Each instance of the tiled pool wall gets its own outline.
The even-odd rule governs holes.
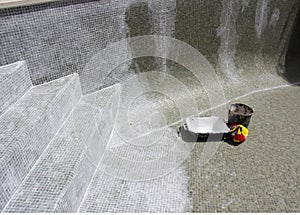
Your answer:
[[[72,1],[57,1],[43,4],[4,9],[0,9],[0,23],[1,29],[0,38],[0,66],[22,60],[26,60],[33,84],[37,85],[76,72],[80,74],[91,57],[111,43],[130,36],[153,34],[160,34],[167,35],[161,30],[157,30],[157,23],[161,18],[159,1],[107,0],[101,1],[76,0]],[[299,6],[299,0],[256,0],[252,1],[246,0],[191,0],[187,1],[181,0],[174,1],[175,7],[175,17],[166,19],[166,30],[170,26],[174,28],[169,35],[185,42],[197,49],[205,56],[216,69],[223,70],[221,57],[233,62],[235,67],[239,67],[253,57],[261,53],[261,57],[271,57],[273,64],[283,64],[286,49],[292,28]],[[134,60],[130,68],[135,68],[137,61],[140,66],[140,70],[150,70],[156,67],[157,61],[147,58]],[[119,67],[115,73],[128,73],[129,63]],[[107,83],[108,86],[118,81],[112,77]],[[150,9],[150,4],[159,4]]]

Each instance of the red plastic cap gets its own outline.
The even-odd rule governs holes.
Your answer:
[[[245,136],[240,134],[236,134],[234,137],[234,141],[237,142],[244,142],[245,140]]]

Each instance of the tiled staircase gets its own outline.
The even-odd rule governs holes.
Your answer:
[[[0,209],[4,212],[65,212],[77,210],[89,183],[96,168],[95,165],[104,151],[112,126],[102,134],[97,127],[107,123],[113,125],[106,115],[107,109],[111,108],[110,101],[117,91],[117,85],[82,97],[78,74],[70,75],[39,86],[32,87],[25,61],[0,67],[0,88],[1,92],[0,119],[0,152],[1,156],[0,165]]]

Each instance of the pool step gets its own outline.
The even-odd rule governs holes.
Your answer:
[[[0,206],[0,210],[2,210],[44,150],[51,140],[55,135],[66,119],[81,96],[81,91],[79,82],[79,78],[77,74],[73,74],[42,85],[33,87],[0,117]]]
[[[83,96],[57,134],[50,143],[20,186],[2,212],[76,212],[87,188],[90,182],[99,160],[104,152],[114,125],[114,118],[116,114],[118,99],[118,92],[119,86],[116,85],[97,92]]]
[[[32,87],[31,78],[30,80],[29,72],[26,65],[25,61],[19,61],[14,63],[3,66],[0,66],[0,116],[20,98]]]

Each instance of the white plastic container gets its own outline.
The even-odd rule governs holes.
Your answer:
[[[190,117],[186,119],[186,123],[181,127],[179,128],[182,139],[187,142],[197,142],[216,141],[220,141],[224,138],[223,137],[224,134],[229,132],[230,130],[226,123],[224,119],[216,116],[213,116],[209,117]]]

